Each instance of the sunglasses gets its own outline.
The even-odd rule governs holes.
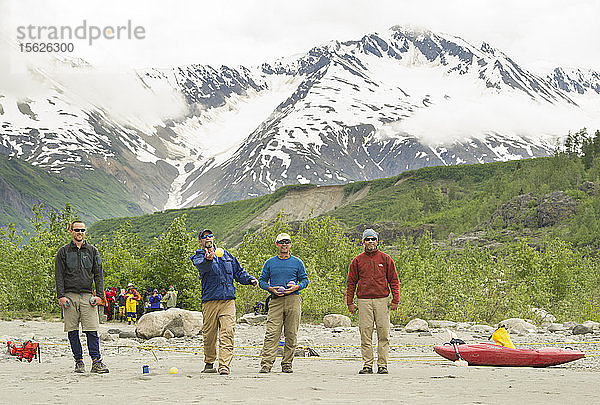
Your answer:
[[[369,237],[365,238],[365,241],[369,242],[372,241],[377,241],[377,239],[373,237]]]
[[[87,230],[84,228],[75,228],[71,230],[74,232],[79,232],[83,233]]]
[[[213,234],[203,234],[201,237],[201,239],[206,239],[207,237],[212,238],[213,236]]]
[[[291,244],[291,240],[282,240],[276,243],[283,244]]]

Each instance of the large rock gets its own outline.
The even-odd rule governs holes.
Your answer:
[[[429,320],[428,323],[431,328],[454,328],[457,324],[457,323],[453,321],[441,320]]]
[[[572,197],[561,191],[555,191],[540,198],[540,202],[537,208],[537,226],[540,228],[554,225],[572,215],[576,212],[579,203]]]
[[[177,308],[171,308],[165,311],[158,311],[145,314],[138,321],[136,327],[136,335],[141,338],[148,339],[155,337],[162,336],[166,330],[170,330],[174,336],[195,336],[202,330],[203,322],[202,312],[190,311]]]
[[[173,333],[174,337],[181,337],[185,336],[184,324],[181,315],[175,317],[169,322],[165,328],[165,332],[167,330]]]
[[[110,341],[114,341],[115,339],[110,333],[106,332],[102,333],[101,333],[99,337],[99,340],[105,342]]]
[[[145,345],[156,346],[158,347],[163,346],[167,346],[168,344],[168,340],[164,337],[154,337],[144,342]]]
[[[537,333],[537,327],[529,322],[523,319],[519,318],[509,318],[499,323],[498,326],[504,326],[509,333],[523,334],[532,333]]]
[[[324,316],[323,321],[324,327],[328,328],[345,327],[351,327],[351,322],[350,318],[344,315],[336,314],[329,314]]]
[[[267,321],[267,315],[263,314],[248,313],[243,315],[243,316],[239,318],[238,323],[244,323],[252,325],[257,325]]]
[[[593,331],[597,331],[600,330],[600,323],[589,320],[584,322],[583,323],[582,325],[592,328]]]
[[[418,318],[414,318],[416,319],[413,319],[406,325],[405,330],[408,332],[422,332],[429,331],[429,327],[427,322],[424,320]]]
[[[518,195],[500,207],[492,214],[490,222],[491,226],[495,228],[509,228],[516,225],[519,226],[523,225],[529,228],[541,228],[554,225],[562,221],[575,213],[578,205],[577,201],[572,197],[561,191],[556,191],[538,198],[531,193]]]
[[[549,332],[556,332],[566,330],[566,329],[563,324],[557,323],[552,323],[546,327]]]
[[[587,334],[593,332],[593,330],[591,327],[579,324],[573,327],[572,332],[573,335]]]

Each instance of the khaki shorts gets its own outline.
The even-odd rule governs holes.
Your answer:
[[[98,331],[99,327],[99,318],[97,306],[92,306],[89,301],[92,296],[92,293],[77,293],[68,292],[64,295],[68,299],[69,305],[66,309],[63,309],[64,327],[64,331],[67,332],[75,330],[79,330],[79,322],[82,326],[82,331]]]

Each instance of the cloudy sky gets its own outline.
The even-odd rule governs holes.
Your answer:
[[[143,26],[146,36],[143,40],[97,41],[91,46],[82,41],[75,42],[76,49],[72,56],[82,57],[97,66],[121,68],[163,67],[194,63],[217,65],[252,65],[279,57],[301,53],[332,39],[343,40],[358,39],[366,33],[384,31],[395,24],[419,26],[459,36],[474,44],[485,41],[502,50],[525,67],[535,70],[557,65],[578,66],[600,70],[600,47],[596,44],[600,34],[600,0],[505,0],[501,1],[475,0],[308,0],[298,1],[276,0],[231,0],[211,1],[185,0],[167,2],[151,0],[104,0],[100,2],[23,0],[0,0],[0,21],[3,32],[0,46],[12,49],[11,58],[19,57],[16,47],[17,27],[31,25],[80,26],[83,20],[100,27],[123,25],[130,19],[134,26]]]

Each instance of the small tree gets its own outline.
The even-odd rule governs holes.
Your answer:
[[[197,248],[197,243],[193,234],[186,229],[185,221],[186,215],[174,219],[167,231],[156,238],[146,257],[145,269],[142,273],[145,287],[156,288],[165,288],[170,285],[175,285],[179,291],[178,301],[187,309],[200,309],[200,283],[197,271],[189,258]]]

